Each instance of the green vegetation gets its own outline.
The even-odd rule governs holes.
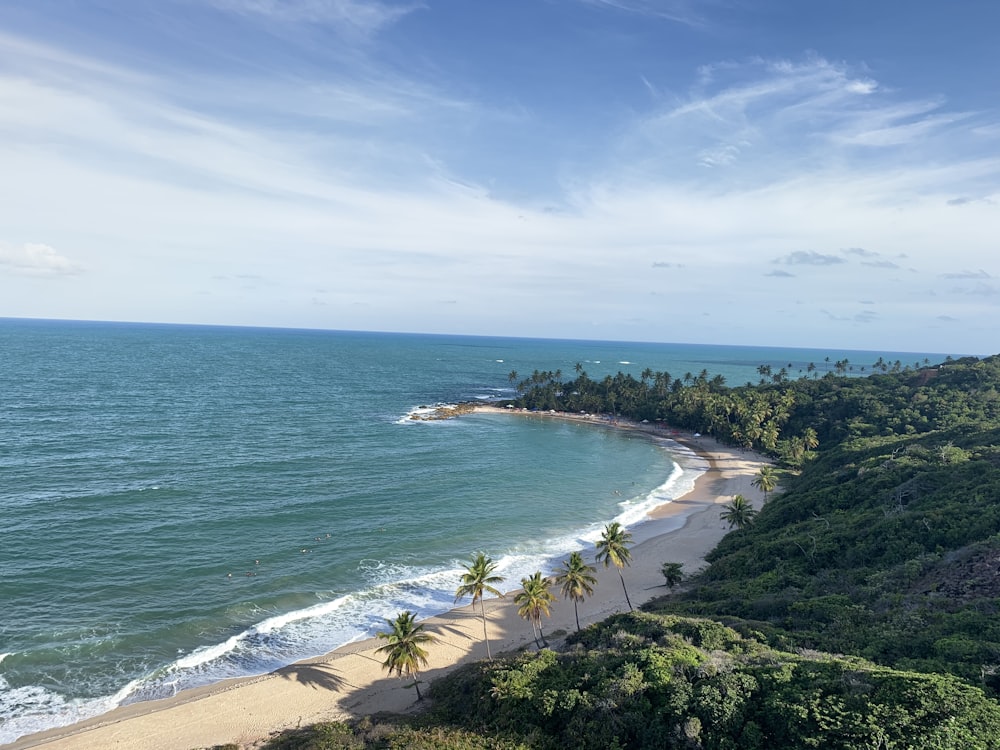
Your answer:
[[[550,592],[551,582],[538,571],[531,576],[521,579],[522,590],[515,595],[514,602],[518,607],[517,611],[519,616],[531,622],[536,643],[540,648],[548,645],[542,632],[541,620],[542,616],[550,616],[551,605],[555,600],[555,596]]]
[[[573,647],[560,654],[547,649],[470,664],[431,685],[432,706],[426,714],[374,723],[320,725],[313,744],[269,744],[268,750],[355,748],[492,748],[500,750],[604,750],[608,748],[787,750],[794,748],[923,750],[987,750],[1000,744],[1000,708],[980,690],[952,677],[894,670],[856,658],[777,651],[717,623],[705,620],[636,613],[617,615],[570,638]]]
[[[424,631],[424,626],[415,622],[416,614],[410,611],[404,611],[394,620],[385,620],[390,630],[377,633],[377,637],[387,641],[386,645],[376,648],[376,653],[385,654],[384,668],[391,674],[395,673],[398,677],[412,676],[418,700],[422,699],[419,687],[418,675],[420,668],[428,664],[427,653],[422,645],[436,642],[437,638],[433,635]]]
[[[683,581],[684,577],[683,567],[683,563],[673,562],[664,562],[661,567],[661,571],[665,579],[665,584],[668,588],[672,589]]]
[[[630,565],[631,554],[628,548],[632,542],[631,533],[624,529],[619,522],[613,522],[605,526],[601,539],[596,544],[597,551],[596,558],[606,568],[613,564],[618,570],[627,603],[631,612],[633,609],[629,598],[622,571],[623,567]]]
[[[575,380],[558,385],[544,372],[521,384],[517,406],[613,413],[635,419],[663,420],[672,426],[713,435],[723,442],[770,453],[783,467],[780,491],[741,532],[730,534],[708,558],[712,565],[679,595],[655,604],[656,610],[708,616],[765,633],[772,645],[859,655],[890,667],[954,674],[995,694],[1000,687],[1000,356],[951,360],[930,367],[873,362],[868,377],[848,377],[853,364],[838,362],[822,378],[815,367],[797,381],[762,370],[762,383],[731,388],[704,373],[679,379],[648,371],[639,379],[620,374],[595,383],[580,369]],[[762,491],[771,481],[757,476]]]
[[[752,524],[757,514],[757,512],[743,495],[737,493],[720,514],[720,519],[726,522],[730,529],[735,528],[741,531]]]
[[[478,602],[480,603],[484,635],[488,659],[492,659],[488,635],[485,605],[483,597],[485,593],[490,593],[498,597],[504,596],[495,586],[503,582],[504,578],[495,574],[497,564],[482,552],[475,554],[462,577],[460,585],[456,591],[456,602],[467,596],[471,597],[473,606]]]
[[[1000,384],[1000,357],[952,359],[933,367],[874,362],[867,377],[848,376],[855,366],[846,361],[828,364],[826,375],[813,366],[798,381],[762,365],[760,383],[732,388],[705,372],[676,379],[651,371],[590,381],[581,366],[567,383],[559,373],[537,373],[518,384],[518,407],[611,414],[708,434],[730,445],[762,451],[776,458],[781,470],[758,474],[753,484],[770,495],[761,512],[748,516],[731,505],[725,511],[736,530],[708,556],[710,565],[679,592],[644,605],[645,612],[619,615],[570,636],[562,653],[544,649],[466,666],[431,685],[432,707],[427,713],[382,724],[327,725],[345,744],[279,745],[273,748],[380,747],[535,749],[564,748],[691,748],[747,750],[758,748],[1000,748]],[[627,531],[609,526],[598,546],[598,561],[621,568],[629,561]],[[593,589],[567,587],[565,570],[556,581],[575,604]]]
[[[560,588],[563,597],[573,601],[577,631],[580,630],[578,603],[583,602],[585,598],[593,594],[593,588],[596,584],[595,568],[586,564],[580,552],[574,551],[563,564],[556,578],[556,583]]]
[[[760,468],[756,477],[752,480],[751,485],[759,489],[764,494],[764,501],[766,504],[768,494],[776,489],[778,482],[777,474],[774,468],[768,465],[765,465]]]

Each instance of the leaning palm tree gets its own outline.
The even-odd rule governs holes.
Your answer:
[[[632,542],[631,533],[624,529],[619,522],[612,522],[606,526],[601,539],[596,543],[597,553],[596,558],[598,562],[602,562],[605,568],[612,564],[617,567],[630,611],[634,611],[629,598],[622,572],[624,566],[630,565],[630,553],[628,547]]]
[[[760,468],[756,477],[752,480],[751,485],[756,487],[761,490],[764,496],[764,502],[766,503],[768,493],[774,490],[777,485],[777,476],[775,470],[770,466],[765,465]]]
[[[578,632],[580,628],[578,612],[578,603],[584,601],[586,597],[593,594],[593,588],[596,584],[595,568],[586,564],[580,552],[574,551],[567,560],[563,562],[563,567],[554,581],[561,587],[561,592],[563,596],[572,600],[574,604],[574,612]]]
[[[742,494],[737,494],[720,514],[720,519],[727,522],[730,529],[735,527],[741,530],[752,524],[757,512]]]
[[[529,578],[521,578],[522,591],[515,595],[514,601],[518,606],[518,615],[531,622],[534,636],[537,627],[536,645],[543,647],[548,645],[542,633],[541,620],[542,615],[550,616],[551,603],[555,601],[555,596],[550,592],[551,581],[543,577],[541,572],[536,572]]]
[[[462,575],[461,584],[456,591],[456,602],[467,596],[471,596],[473,608],[477,602],[480,602],[487,654],[488,659],[492,660],[488,636],[484,594],[489,593],[502,598],[503,594],[493,585],[503,582],[504,578],[494,574],[497,564],[490,558],[481,552],[474,555],[470,564],[465,566],[466,572]]]
[[[385,619],[390,631],[377,633],[378,638],[386,640],[387,644],[378,648],[375,652],[387,654],[383,666],[391,674],[395,672],[398,677],[413,676],[418,701],[422,699],[417,678],[420,667],[428,665],[427,652],[422,648],[422,644],[434,643],[438,639],[433,635],[423,631],[423,625],[415,623],[415,613],[405,610],[394,620]]]

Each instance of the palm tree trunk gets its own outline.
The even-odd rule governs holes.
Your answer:
[[[485,606],[485,602],[483,598],[480,599],[484,632],[484,639],[486,646],[488,660],[492,661],[488,636]]]
[[[417,700],[422,702],[422,696],[419,689],[419,684],[416,673],[414,676],[414,686],[416,690]]]
[[[549,644],[547,642],[542,632],[541,620],[539,617],[538,626],[538,631],[539,637],[541,641],[541,647],[547,648]]]
[[[619,568],[619,573],[625,595],[630,611],[630,612],[634,611],[629,598],[627,590],[621,570]]]
[[[578,605],[576,600],[574,598],[574,608],[577,630],[579,632],[581,628],[580,627],[578,612]]]

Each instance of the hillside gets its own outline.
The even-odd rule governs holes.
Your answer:
[[[332,750],[336,748],[453,748],[505,750],[605,750],[609,748],[655,748],[683,750],[699,748],[753,750],[820,747],[835,750],[867,748],[962,750],[984,750],[1000,746],[1000,708],[979,690],[949,676],[892,670],[854,657],[835,657],[814,652],[779,652],[712,621],[636,613],[614,616],[569,639],[569,646],[561,653],[545,650],[471,664],[432,684],[433,707],[417,717],[383,717],[354,724],[323,724],[287,734],[266,745],[266,750]]]
[[[615,617],[570,638],[565,652],[540,651],[469,666],[432,685],[433,710],[416,718],[324,726],[276,739],[271,748],[398,747],[453,748],[1000,748],[1000,418],[1000,356],[905,368],[881,364],[867,377],[850,377],[846,370],[793,380],[761,370],[762,383],[731,388],[706,373],[677,380],[661,372],[591,381],[583,371],[568,383],[542,372],[519,384],[520,407],[612,413],[639,420],[658,420],[773,455],[781,468],[780,486],[750,526],[730,533],[709,557],[710,566],[675,593],[645,605],[648,613]]]

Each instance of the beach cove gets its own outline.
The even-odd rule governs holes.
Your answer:
[[[319,658],[304,660],[262,676],[237,679],[183,691],[174,697],[131,704],[80,723],[22,737],[9,746],[14,750],[40,746],[54,750],[95,750],[114,747],[183,750],[233,742],[250,749],[282,730],[324,720],[347,719],[382,712],[401,712],[414,708],[415,695],[409,682],[386,676],[375,638],[347,644]],[[637,543],[632,549],[632,565],[623,571],[630,598],[636,606],[667,591],[660,568],[663,562],[681,562],[687,574],[702,567],[706,555],[728,531],[718,512],[735,494],[743,494],[759,508],[763,495],[750,483],[765,460],[760,456],[721,445],[707,437],[686,435],[662,426],[610,420],[591,415],[543,414],[477,406],[475,412],[509,414],[510,419],[556,419],[595,423],[677,442],[702,456],[709,465],[688,493],[652,510],[646,520],[632,529]],[[487,656],[478,611],[467,604],[421,621],[440,640],[429,648],[429,667],[420,674],[423,681],[430,681],[461,664]],[[517,616],[512,596],[486,600],[492,653],[535,648],[529,623]],[[579,605],[582,626],[627,609],[617,570],[599,567],[594,596]],[[546,633],[575,630],[573,603],[558,598],[543,625]],[[584,550],[586,560],[593,562],[592,550]],[[502,587],[514,592],[508,580]]]

